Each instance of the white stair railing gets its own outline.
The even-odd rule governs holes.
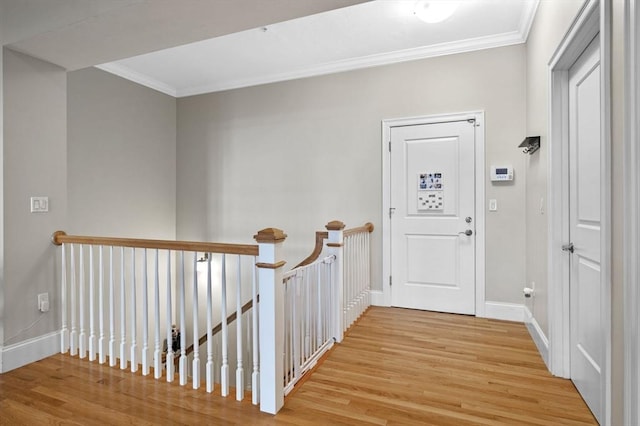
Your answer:
[[[254,237],[258,245],[247,245],[73,236],[57,231],[53,236],[54,243],[61,246],[61,307],[62,311],[61,352],[86,358],[87,340],[85,324],[89,326],[88,344],[89,360],[116,366],[136,372],[140,363],[143,377],[152,374],[157,379],[174,380],[176,363],[180,386],[186,386],[191,378],[191,387],[199,390],[203,376],[207,392],[214,392],[218,370],[221,396],[227,396],[235,384],[237,401],[244,399],[245,387],[252,390],[252,404],[259,404],[261,411],[276,414],[283,405],[284,396],[335,342],[341,342],[344,332],[370,305],[370,236],[372,225],[346,230],[340,221],[327,223],[327,232],[316,232],[316,247],[313,254],[291,272],[284,274],[281,252],[286,235],[280,229],[270,228],[259,231]],[[98,251],[98,265],[93,261],[96,247]],[[227,311],[235,304],[235,311],[230,316]],[[90,260],[85,266],[85,250]],[[215,317],[222,320],[214,327]],[[203,326],[207,334],[199,336]],[[193,321],[185,320],[190,312]],[[249,276],[253,284],[246,285]]]
[[[373,226],[370,222],[362,227],[345,230],[343,233],[344,264],[343,277],[343,310],[344,314],[343,323],[345,331],[363,314],[370,305],[371,278],[370,271],[371,264],[370,259],[371,254],[370,249],[370,235],[373,230]]]
[[[335,341],[331,325],[334,296],[334,277],[333,268],[336,257],[332,255],[301,267],[296,268],[286,273],[283,278],[285,298],[285,314],[284,393],[288,394],[307,371],[311,369],[322,355],[332,347]]]
[[[253,392],[252,403],[259,404],[260,355],[253,343],[259,341],[257,315],[245,314],[249,320],[245,323],[241,314],[237,316],[235,333],[228,332],[227,296],[244,312],[258,306],[256,263],[259,245],[246,245],[71,236],[59,231],[52,238],[61,247],[61,288],[62,310],[61,350],[85,358],[88,349],[90,361],[105,363],[109,357],[109,365],[136,372],[141,364],[143,375],[149,375],[153,366],[153,377],[171,382],[178,373],[180,386],[186,386],[190,379],[193,390],[200,387],[201,362],[200,347],[203,343],[207,345],[206,390],[213,393],[215,386],[214,362],[221,363],[221,396],[229,395],[229,386],[237,385],[236,400],[244,399],[245,381]],[[222,319],[222,353],[214,352],[213,318],[217,311]],[[192,336],[193,361],[188,364],[187,337]],[[199,254],[206,260],[206,271],[199,273]],[[201,343],[199,333],[205,322],[207,329],[206,341]],[[105,318],[108,322],[108,346],[105,340]],[[180,336],[177,340],[173,324],[179,324]],[[227,273],[227,262],[234,265],[234,273]],[[193,315],[193,323],[187,324],[187,310]],[[233,367],[237,373],[231,379],[227,371]],[[190,307],[186,304],[188,290],[193,303]],[[187,271],[193,267],[190,282],[186,280]],[[100,261],[94,263],[94,253],[97,249]],[[252,365],[253,369],[245,373],[244,365]],[[248,279],[255,280],[251,285],[242,285]],[[108,259],[102,254],[108,246]],[[242,306],[248,297],[252,302]],[[206,311],[200,307],[200,303],[206,304]],[[153,292],[152,301],[148,297],[149,291]],[[266,249],[274,243],[265,243]],[[174,339],[180,343],[174,348]],[[150,343],[154,353],[149,352]],[[232,288],[236,291],[227,293]]]

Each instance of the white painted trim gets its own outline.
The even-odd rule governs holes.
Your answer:
[[[522,34],[525,43],[527,39],[534,21],[539,4],[539,0],[526,4],[525,7],[527,8],[525,13],[522,15],[522,19],[519,26],[519,33]]]
[[[379,290],[371,290],[370,293],[370,301],[371,305],[376,306],[389,306],[385,304],[385,300],[383,291]]]
[[[536,319],[533,316],[527,307],[525,305],[525,324],[546,366],[549,368],[549,342],[547,338]]]
[[[549,66],[550,98],[549,119],[549,166],[548,189],[549,213],[548,246],[549,366],[552,374],[569,378],[570,370],[569,257],[561,249],[561,245],[568,242],[568,195],[569,191],[568,164],[568,107],[568,70],[593,38],[600,33],[602,108],[601,112],[603,149],[601,156],[601,193],[603,197],[601,205],[601,303],[605,348],[602,379],[603,423],[609,424],[611,420],[611,213],[610,190],[611,186],[610,121],[610,0],[587,0],[552,57]]]
[[[382,273],[383,295],[381,306],[391,306],[391,289],[389,285],[389,279],[391,268],[391,233],[389,213],[390,201],[390,167],[389,144],[391,131],[393,127],[475,119],[476,123],[475,184],[476,257],[476,269],[475,273],[476,287],[476,299],[475,308],[477,317],[485,317],[485,235],[486,231],[485,222],[485,130],[484,111],[470,111],[470,112],[443,114],[395,119],[387,119],[382,121],[382,184],[383,188],[382,219]]]
[[[138,72],[130,68],[114,62],[112,63],[105,63],[94,67],[131,81],[173,97],[177,97],[177,92],[176,88],[156,79],[150,77],[144,74]]]
[[[508,303],[504,302],[499,302],[485,301],[485,317],[492,319],[509,321],[520,322],[525,322],[525,306],[521,304]]]
[[[640,357],[640,316],[638,311],[640,307],[640,298],[638,286],[640,279],[639,259],[640,255],[640,172],[637,167],[640,162],[640,147],[638,141],[640,134],[640,41],[640,5],[634,0],[626,0],[624,14],[625,30],[624,34],[625,56],[625,84],[624,175],[623,190],[624,196],[624,298],[625,302],[624,309],[624,424],[629,425],[640,424],[640,368],[638,364]]]
[[[5,346],[2,350],[2,355],[3,361],[1,373],[12,370],[48,357],[60,352],[60,333],[58,331],[24,341],[13,345]]]

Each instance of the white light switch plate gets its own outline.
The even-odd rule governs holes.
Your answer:
[[[31,210],[29,210],[33,213],[44,213],[49,211],[49,202],[48,197],[31,197]]]
[[[497,200],[495,199],[490,199],[489,202],[489,211],[497,211]]]

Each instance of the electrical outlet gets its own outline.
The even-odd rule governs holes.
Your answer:
[[[40,293],[42,294],[38,294],[38,308],[40,312],[48,312],[49,310],[49,294],[47,293]]]
[[[49,211],[49,201],[48,197],[45,196],[41,197],[31,197],[30,199],[31,213],[45,213]]]

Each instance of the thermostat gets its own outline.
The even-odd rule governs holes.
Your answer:
[[[513,181],[513,166],[491,166],[491,181]]]

